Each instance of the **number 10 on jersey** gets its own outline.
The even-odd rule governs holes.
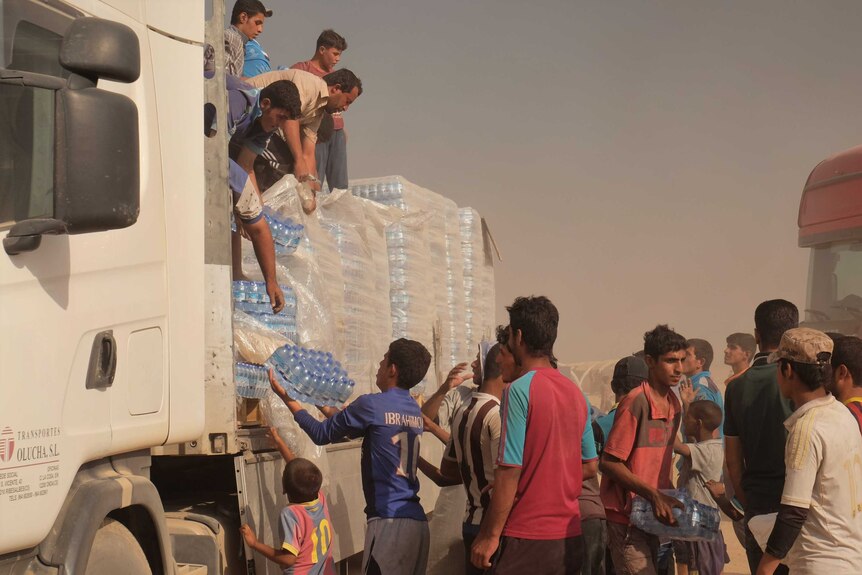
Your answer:
[[[412,481],[417,480],[417,471],[420,443],[420,435],[413,435],[412,441],[409,433],[405,431],[393,436],[392,443],[400,446],[400,462],[395,475],[405,477]]]

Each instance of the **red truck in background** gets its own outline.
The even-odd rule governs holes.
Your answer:
[[[850,335],[862,335],[862,146],[858,146],[821,161],[812,171],[803,189],[798,218],[800,248],[811,248],[805,312],[805,324],[821,330],[844,333]]]

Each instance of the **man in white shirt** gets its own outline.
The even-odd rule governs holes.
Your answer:
[[[854,418],[845,407],[826,391],[825,386],[831,378],[831,357],[833,342],[826,334],[809,328],[795,328],[784,332],[778,350],[770,354],[769,361],[778,364],[778,383],[781,394],[793,401],[798,409],[784,422],[789,432],[785,450],[786,477],[776,521],[757,571],[757,575],[771,575],[780,563],[785,563],[793,575],[856,575],[862,571],[862,441]]]

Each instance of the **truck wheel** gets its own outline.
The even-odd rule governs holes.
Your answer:
[[[141,547],[132,533],[120,522],[106,517],[96,534],[90,553],[85,575],[113,575],[119,573],[126,575],[153,575],[149,564]]]

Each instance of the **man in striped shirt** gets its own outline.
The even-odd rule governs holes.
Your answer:
[[[459,474],[467,494],[467,503],[462,531],[466,553],[466,574],[483,573],[473,566],[469,560],[471,547],[478,533],[484,513],[490,503],[491,493],[500,440],[500,400],[504,385],[499,366],[500,345],[496,344],[488,351],[482,370],[482,383],[472,394],[470,400],[457,410],[452,420],[451,437],[441,463],[441,471],[445,474]]]
[[[467,497],[462,533],[465,549],[465,571],[466,575],[481,574],[484,570],[475,568],[470,561],[470,550],[479,531],[482,519],[490,501],[500,437],[500,400],[505,384],[502,367],[505,363],[514,364],[511,355],[504,356],[499,342],[482,350],[487,350],[483,358],[481,350],[472,365],[474,381],[479,383],[461,405],[457,407],[451,419],[451,431],[439,470],[420,458],[420,469],[440,486],[463,484]],[[498,340],[509,335],[501,325],[498,329]]]
[[[833,370],[831,382],[826,385],[828,391],[846,406],[854,416],[862,433],[862,340],[855,336],[844,336],[842,337],[834,337],[834,348],[831,363]]]

